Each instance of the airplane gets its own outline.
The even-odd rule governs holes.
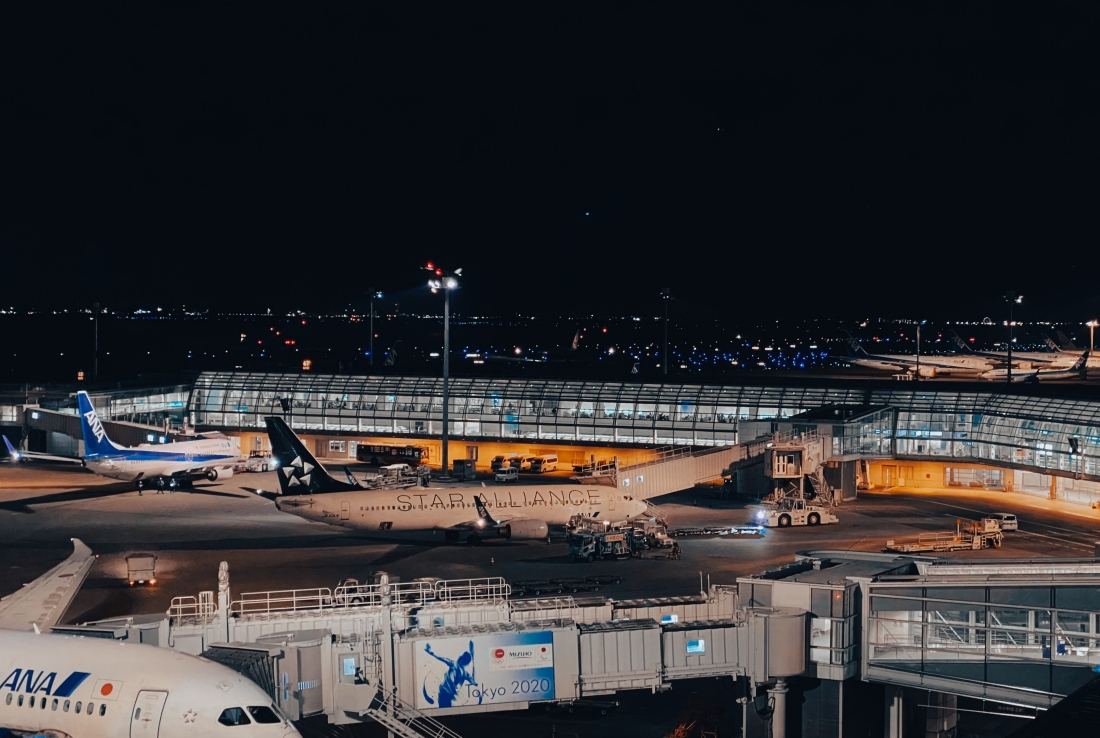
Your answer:
[[[151,481],[158,489],[188,486],[197,478],[205,478],[211,481],[230,478],[239,456],[228,439],[208,439],[159,445],[144,445],[133,448],[121,447],[110,440],[85,391],[79,391],[78,400],[85,451],[83,461],[86,467],[101,476],[135,483],[140,492]]]
[[[940,375],[950,375],[975,377],[994,368],[994,364],[985,358],[977,356],[944,356],[940,355],[920,356],[919,363],[915,355],[876,355],[868,353],[852,335],[846,331],[844,332],[849,362],[858,366],[888,371],[904,370],[913,373],[919,372],[921,377],[934,377]]]
[[[1086,350],[1081,354],[1073,365],[1067,368],[1037,368],[1033,371],[1019,368],[1014,368],[1011,379],[1012,382],[1035,382],[1058,381],[1077,379],[1087,379],[1087,373],[1090,351]],[[980,378],[992,381],[1004,381],[1008,379],[1008,368],[1000,368],[983,373]]]
[[[297,730],[279,711],[265,691],[249,679],[221,664],[156,646],[50,633],[50,629],[60,621],[96,560],[91,550],[78,539],[72,539],[74,551],[66,560],[20,590],[0,600],[0,735],[41,736],[188,738],[221,733],[224,725],[236,726],[232,734],[257,738],[301,738]]]
[[[1043,336],[1044,342],[1052,351],[1046,352],[1012,351],[1014,374],[1018,369],[1027,370],[1035,369],[1037,364],[1047,368],[1065,369],[1075,364],[1080,355],[1080,350],[1059,331],[1058,335],[1063,341],[1062,347],[1047,336]],[[978,352],[972,349],[969,344],[954,331],[950,331],[949,336],[959,349],[960,353],[987,357],[1000,361],[1003,365],[1007,360],[1007,352]],[[1090,356],[1088,363],[1089,368],[1100,368],[1100,356]]]
[[[620,520],[642,515],[646,508],[645,502],[609,486],[569,484],[516,487],[500,491],[464,486],[394,490],[366,490],[332,478],[281,418],[265,418],[273,455],[277,459],[280,494],[262,493],[264,497],[273,500],[279,510],[318,522],[358,529],[381,531],[443,531],[445,542],[455,543],[464,538],[469,545],[478,545],[486,538],[545,540],[550,525],[565,525],[573,515]]]

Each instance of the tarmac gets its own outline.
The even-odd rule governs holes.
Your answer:
[[[384,570],[405,580],[422,576],[453,578],[500,576],[510,580],[620,573],[625,581],[600,593],[615,598],[686,595],[698,592],[701,572],[715,583],[733,583],[737,577],[791,561],[796,552],[811,549],[882,551],[887,539],[914,539],[922,532],[954,530],[956,519],[974,520],[991,512],[1014,512],[1019,516],[1021,531],[1009,534],[1002,549],[950,554],[962,558],[1093,557],[1100,513],[1087,507],[1020,494],[986,491],[894,489],[860,493],[859,500],[838,507],[839,525],[766,530],[762,536],[681,538],[682,558],[671,562],[660,552],[649,552],[645,558],[587,564],[571,559],[562,533],[552,531],[552,542],[492,540],[479,547],[444,544],[442,532],[385,533],[351,530],[308,521],[280,511],[251,490],[275,487],[274,473],[243,474],[219,483],[199,483],[193,490],[160,494],[147,490],[141,497],[131,485],[105,480],[79,468],[0,467],[0,596],[14,590],[69,555],[71,537],[80,538],[100,556],[66,618],[72,623],[113,616],[165,612],[173,597],[215,588],[219,561],[228,561],[234,593],[335,586],[343,577],[365,578],[371,571]],[[756,506],[713,498],[715,487],[700,487],[653,500],[666,515],[670,528],[731,525],[752,522]],[[126,581],[125,555],[148,551],[158,554],[157,586],[131,589]]]

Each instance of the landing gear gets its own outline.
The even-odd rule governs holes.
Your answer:
[[[476,534],[472,534],[467,537],[466,541],[468,545],[473,546],[480,546],[483,540]]]
[[[451,544],[457,543],[459,540],[459,531],[445,531],[445,542]]]

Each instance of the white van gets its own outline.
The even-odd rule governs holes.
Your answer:
[[[1005,513],[995,513],[990,516],[999,521],[1001,530],[1004,531],[1018,531],[1018,521],[1015,514]]]
[[[558,456],[551,454],[543,456],[533,457],[531,465],[531,471],[537,473],[556,471],[558,464]]]
[[[510,466],[508,467],[504,467],[495,473],[494,480],[498,483],[516,482],[519,478],[519,468]]]

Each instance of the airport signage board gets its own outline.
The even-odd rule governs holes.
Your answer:
[[[553,631],[528,631],[466,637],[431,638],[417,641],[414,646],[416,688],[416,708],[421,709],[440,709],[539,700],[555,699]]]

